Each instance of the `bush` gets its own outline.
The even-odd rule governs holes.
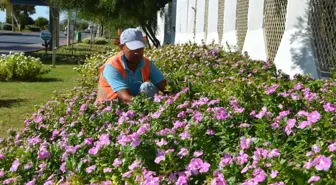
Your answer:
[[[36,184],[50,183],[89,184],[157,184],[289,184],[335,184],[336,143],[334,122],[336,109],[334,95],[336,83],[334,80],[315,80],[307,76],[296,75],[293,79],[275,70],[274,64],[261,61],[254,61],[236,52],[225,52],[216,46],[181,45],[183,46],[167,46],[163,48],[147,51],[145,55],[156,61],[157,66],[163,71],[170,82],[169,87],[172,95],[156,95],[154,99],[146,99],[143,95],[137,96],[132,104],[127,105],[116,102],[105,102],[101,105],[95,105],[98,68],[110,54],[94,56],[88,59],[86,64],[76,69],[81,73],[81,80],[85,87],[75,88],[70,92],[58,95],[56,99],[45,104],[29,119],[25,121],[26,127],[23,132],[9,131],[9,137],[0,143],[0,164],[3,174],[0,178],[4,183],[16,181],[19,185],[30,181]]]
[[[12,29],[12,25],[8,24],[4,24],[3,26],[3,30],[6,30],[11,31]]]
[[[107,39],[103,38],[95,38],[94,40],[94,44],[100,45],[104,45],[109,43],[109,41]],[[86,44],[90,44],[91,43],[91,39],[85,39],[82,41]]]
[[[36,27],[43,28],[48,25],[48,21],[49,23],[48,19],[47,19],[43,17],[38,17],[35,21],[35,23],[34,23]]]
[[[27,26],[27,27],[30,31],[35,32],[40,32],[41,30],[41,28],[39,27],[34,26],[30,25]]]
[[[49,72],[51,70],[44,67],[44,66],[38,58],[24,56],[24,54],[22,53],[12,53],[12,54],[0,56],[0,81],[30,81],[35,80],[40,76]]]

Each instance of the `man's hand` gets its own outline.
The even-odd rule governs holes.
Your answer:
[[[123,89],[117,92],[118,96],[119,99],[125,103],[128,104],[132,102],[133,96],[130,95],[132,94],[130,94],[128,89]]]

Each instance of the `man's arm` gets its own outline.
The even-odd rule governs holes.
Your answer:
[[[118,96],[119,99],[123,102],[127,104],[131,103],[133,99],[133,95],[132,97],[131,94],[130,94],[128,89],[124,89],[120,90],[117,92]]]

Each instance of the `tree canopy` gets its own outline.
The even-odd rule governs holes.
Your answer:
[[[49,0],[50,3],[62,9],[72,10],[76,10],[82,17],[89,18],[93,21],[100,23],[105,22],[112,22],[116,24],[121,24],[125,23],[134,25],[134,27],[140,26],[155,46],[159,46],[160,44],[159,40],[155,37],[157,28],[157,12],[163,9],[166,4],[171,2],[171,0],[106,0]]]
[[[43,17],[38,17],[35,21],[35,26],[40,27],[38,28],[43,28],[48,25],[48,21],[49,22],[47,18]]]

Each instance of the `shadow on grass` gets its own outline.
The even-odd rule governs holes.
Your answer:
[[[10,108],[15,104],[20,103],[26,101],[25,99],[20,99],[20,98],[18,99],[6,99],[4,100],[0,99],[0,108]]]
[[[46,77],[43,77],[36,79],[32,81],[27,81],[30,82],[59,82],[64,81],[64,80],[57,78]]]

